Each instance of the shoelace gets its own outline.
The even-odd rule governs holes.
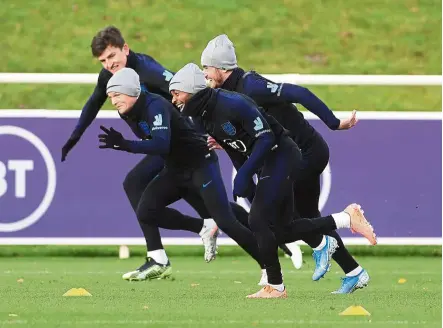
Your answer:
[[[320,261],[321,253],[318,251],[314,251],[312,255],[312,256],[314,259],[316,263],[316,264]]]
[[[340,278],[341,280],[341,286],[339,290],[337,290],[341,292],[344,291],[345,285],[344,287],[344,282],[348,280],[350,280],[348,279],[353,277],[344,277]]]
[[[264,291],[268,293],[270,293],[274,290],[270,285],[266,285],[264,288]]]

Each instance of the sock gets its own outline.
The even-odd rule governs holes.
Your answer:
[[[337,228],[337,229],[344,228],[350,228],[350,216],[348,213],[344,212],[342,212],[338,213],[332,214],[332,216],[336,224]]]
[[[283,283],[282,284],[276,285],[274,285],[270,284],[270,286],[277,290],[277,291],[282,292],[285,290],[285,287]]]
[[[208,225],[212,225],[213,223],[213,219],[204,219],[203,221],[203,225],[201,231],[200,230],[199,234],[201,237],[204,232],[205,232]]]
[[[324,248],[326,244],[326,239],[324,235],[323,235],[322,239],[319,245],[318,246],[313,248],[314,251],[318,251]]]
[[[168,263],[168,258],[164,249],[157,249],[159,250],[149,251],[147,252],[147,256],[155,260],[157,263],[165,265]]]
[[[363,269],[361,266],[358,266],[358,267],[345,275],[348,277],[350,277],[355,276],[361,273]]]
[[[266,269],[261,269],[262,275],[265,274],[267,274]]]

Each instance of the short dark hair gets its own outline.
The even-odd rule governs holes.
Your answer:
[[[92,40],[91,47],[92,53],[94,57],[99,57],[109,45],[122,49],[125,43],[125,41],[119,29],[114,26],[107,26],[96,34]]]

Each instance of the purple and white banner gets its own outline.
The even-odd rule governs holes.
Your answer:
[[[79,111],[13,110],[0,111],[0,244],[144,244],[136,218],[123,191],[122,183],[126,174],[143,156],[108,150],[98,150],[99,125],[112,126],[123,133],[127,138],[134,138],[126,124],[112,111],[102,111],[64,163],[60,162],[61,148],[73,129],[79,116]],[[360,112],[358,125],[350,131],[331,131],[319,120],[307,115],[313,126],[322,134],[329,144],[331,153],[329,165],[323,174],[320,207],[323,214],[337,213],[353,202],[361,203],[368,218],[374,226],[382,244],[441,244],[442,218],[442,130],[441,113],[392,113]],[[166,244],[191,244],[200,242],[192,233],[162,230],[162,235]],[[223,152],[218,152],[228,195],[231,195],[232,166]],[[185,202],[181,201],[172,206],[188,214],[196,214]],[[344,238],[347,243],[366,244],[361,238]],[[347,230],[341,230],[340,234],[345,237],[353,237]],[[345,117],[349,113],[338,113]],[[225,243],[232,242],[226,238]]]

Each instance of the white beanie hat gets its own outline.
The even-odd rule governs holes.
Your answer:
[[[133,69],[125,67],[116,72],[110,79],[107,84],[106,94],[112,92],[116,92],[128,95],[133,97],[137,97],[140,95],[141,89],[140,85],[139,76]]]
[[[192,63],[188,63],[175,74],[171,80],[169,86],[169,91],[176,90],[189,93],[194,94],[201,90],[206,88],[206,82],[204,74],[201,70],[196,64]]]
[[[223,34],[216,37],[210,41],[202,53],[201,60],[201,64],[204,68],[204,66],[219,68],[220,69],[231,70],[238,67],[237,64],[237,60],[233,43],[230,40],[227,35]]]

